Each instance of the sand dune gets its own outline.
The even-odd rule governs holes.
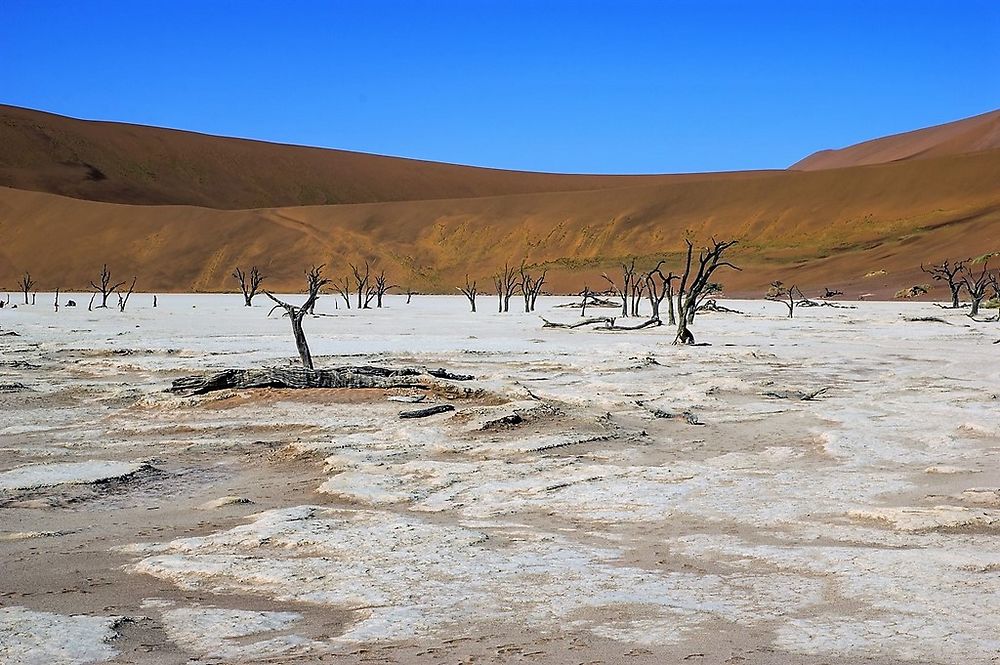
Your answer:
[[[490,196],[521,193],[589,189],[664,181],[697,180],[720,175],[620,176],[563,175],[496,170],[336,150],[221,137],[160,128],[119,123],[87,121],[0,104],[0,186],[53,193],[90,200],[147,205],[179,204],[228,209]],[[759,174],[736,173],[721,177],[746,178]]]
[[[369,259],[388,271],[396,284],[426,292],[452,293],[467,273],[489,289],[492,275],[506,260],[548,267],[552,290],[577,292],[584,284],[603,287],[602,272],[635,255],[643,266],[665,256],[677,267],[686,234],[702,241],[713,235],[741,240],[737,258],[746,270],[723,278],[733,295],[759,295],[774,278],[812,289],[837,286],[853,296],[869,293],[886,298],[899,289],[927,281],[918,264],[950,257],[978,256],[1000,250],[995,231],[1000,217],[1000,149],[980,149],[997,143],[1000,112],[877,141],[801,162],[796,170],[653,176],[584,176],[510,172],[216,137],[149,127],[82,121],[11,107],[0,107],[0,185],[0,253],[0,288],[11,290],[22,271],[32,271],[40,288],[83,289],[106,261],[120,277],[139,275],[138,289],[161,292],[232,290],[234,266],[261,265],[271,289],[300,289],[304,268],[323,262],[334,275],[345,275],[348,262]],[[852,160],[892,163],[827,169]]]
[[[823,150],[810,155],[789,168],[795,170],[813,170],[885,163],[913,159],[924,159],[1000,148],[1000,109],[984,114],[944,124],[872,140],[836,150]]]
[[[625,256],[638,255],[642,263],[660,256],[677,257],[685,232],[702,239],[714,235],[741,239],[738,258],[746,270],[723,277],[731,292],[757,295],[774,278],[811,287],[846,287],[850,294],[871,293],[890,295],[899,287],[928,281],[918,270],[920,262],[999,251],[995,230],[1000,218],[1000,150],[975,154],[817,172],[775,172],[747,179],[720,178],[600,190],[422,201],[224,211],[198,207],[117,205],[0,188],[0,283],[10,288],[21,271],[31,270],[42,288],[83,288],[105,261],[123,275],[139,274],[141,289],[156,291],[220,291],[235,287],[230,274],[235,265],[259,264],[268,275],[271,289],[298,289],[309,263],[327,263],[331,272],[342,275],[348,262],[369,257],[388,270],[396,283],[424,291],[451,292],[467,272],[489,287],[489,276],[506,260],[548,265],[555,290],[578,290],[584,284],[601,285],[599,275]],[[883,270],[887,274],[865,279],[866,274]]]

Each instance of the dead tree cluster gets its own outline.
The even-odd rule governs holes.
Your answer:
[[[969,298],[969,317],[977,317],[989,290],[992,290],[993,299],[1000,301],[1000,275],[995,271],[991,271],[989,266],[990,254],[975,260],[970,258],[956,261],[946,260],[940,263],[927,266],[921,265],[921,270],[930,275],[932,279],[944,282],[948,287],[951,297],[951,305],[946,308],[956,309],[966,306],[960,301],[963,289]],[[996,319],[1000,322],[1000,309]]]
[[[736,312],[720,305],[711,297],[722,292],[723,286],[712,279],[717,270],[723,268],[740,269],[724,257],[735,244],[736,240],[722,241],[712,239],[708,246],[701,249],[696,257],[694,243],[685,239],[686,248],[685,260],[682,273],[664,272],[665,261],[661,260],[647,272],[637,269],[635,259],[621,265],[622,276],[618,281],[605,273],[603,277],[610,287],[608,292],[620,301],[621,317],[639,316],[643,299],[649,302],[651,311],[648,319],[636,325],[620,325],[614,317],[585,317],[587,305],[592,306],[597,295],[587,288],[580,294],[583,300],[580,304],[582,320],[572,324],[553,322],[543,319],[544,327],[573,329],[588,326],[595,326],[602,330],[636,330],[662,325],[662,311],[664,300],[667,304],[667,324],[677,327],[673,344],[695,344],[695,338],[690,329],[698,313],[706,311]]]

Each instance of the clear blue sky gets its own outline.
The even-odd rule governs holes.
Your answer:
[[[1000,0],[727,2],[560,2],[543,0],[352,2],[178,0],[94,1],[0,0],[0,101],[80,117],[158,125],[221,134],[504,168],[577,172],[669,172],[783,167],[813,151],[981,113],[1000,107]]]

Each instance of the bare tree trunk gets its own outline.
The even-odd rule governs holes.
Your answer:
[[[277,304],[275,308],[280,307],[285,310],[290,320],[294,339],[303,367],[310,370],[314,368],[311,355],[302,325],[303,318],[314,306],[320,291],[330,280],[322,278],[322,270],[324,266],[320,266],[315,266],[307,273],[308,281],[308,297],[304,304],[298,307],[282,301],[265,290],[264,294]]]

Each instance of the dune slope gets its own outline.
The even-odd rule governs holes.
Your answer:
[[[452,292],[466,273],[479,280],[481,290],[491,286],[489,276],[506,261],[549,266],[554,290],[579,290],[585,283],[603,289],[600,272],[613,269],[624,256],[639,256],[641,264],[663,255],[677,262],[685,233],[702,240],[712,236],[740,238],[738,258],[746,270],[721,276],[732,293],[757,294],[774,278],[811,287],[846,287],[850,295],[866,293],[889,295],[898,288],[928,281],[919,272],[919,263],[1000,250],[996,230],[1000,225],[1000,151],[815,172],[774,172],[747,179],[720,178],[683,182],[666,182],[594,191],[558,192],[457,199],[225,211],[197,207],[116,205],[0,188],[0,284],[10,289],[20,272],[30,269],[42,288],[83,288],[106,261],[122,276],[139,274],[139,288],[148,291],[220,291],[236,287],[230,275],[234,265],[260,264],[269,277],[268,286],[274,289],[300,289],[304,269],[311,263],[327,263],[329,273],[345,275],[348,261],[370,259],[389,272],[394,282],[423,291]]]
[[[1000,109],[991,112],[952,122],[868,141],[840,149],[819,151],[790,166],[794,170],[816,170],[886,163],[914,159],[924,159],[1000,148]]]
[[[178,204],[227,209],[492,196],[534,192],[579,190],[665,181],[702,180],[706,175],[630,176],[569,175],[506,171],[398,158],[338,150],[278,144],[121,123],[87,121],[0,104],[0,186],[59,194],[88,200],[145,205]],[[737,173],[721,177],[744,178],[759,174]]]

